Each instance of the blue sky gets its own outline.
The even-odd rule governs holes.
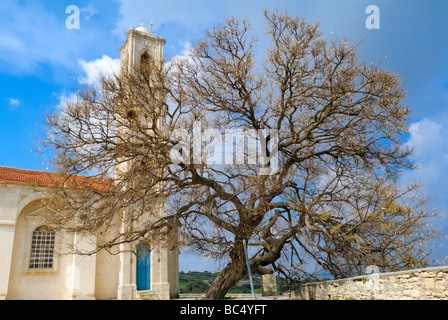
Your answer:
[[[381,61],[387,70],[399,73],[408,92],[406,103],[412,107],[410,133],[406,142],[414,145],[419,168],[403,179],[418,179],[426,184],[425,190],[433,199],[433,206],[440,209],[440,218],[435,222],[447,232],[448,226],[448,124],[448,1],[436,0],[368,0],[275,0],[235,0],[217,1],[193,0],[185,1],[117,0],[113,1],[83,0],[56,1],[52,0],[1,0],[0,5],[0,137],[0,165],[33,169],[45,169],[45,165],[35,152],[37,137],[45,132],[42,123],[45,111],[50,107],[58,105],[63,97],[69,97],[82,83],[92,83],[99,72],[116,67],[119,56],[118,49],[125,39],[126,32],[131,25],[138,26],[143,22],[148,29],[153,21],[153,31],[167,40],[165,55],[171,57],[180,54],[191,44],[200,39],[203,30],[229,16],[247,17],[260,34],[259,45],[263,44],[263,10],[277,8],[302,17],[311,22],[319,22],[322,31],[326,37],[348,38],[351,43],[360,43],[359,52],[363,61]],[[368,5],[376,5],[380,10],[380,29],[367,30],[365,22],[369,15],[365,12]],[[65,22],[70,15],[65,10],[71,4],[80,8],[80,29],[68,29]],[[214,266],[199,259],[181,260],[181,271],[210,269]],[[436,250],[435,259],[448,255],[448,246]]]

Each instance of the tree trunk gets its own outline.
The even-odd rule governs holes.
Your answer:
[[[242,243],[238,242],[232,250],[231,255],[230,253],[231,260],[219,274],[210,287],[207,292],[205,298],[207,300],[216,300],[224,297],[228,290],[240,280],[245,273],[247,268],[245,262],[244,248]]]

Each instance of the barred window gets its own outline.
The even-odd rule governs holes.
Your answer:
[[[31,250],[30,263],[29,267],[37,269],[44,268],[53,268],[53,258],[55,239],[55,231],[48,227],[43,226],[35,229],[33,233],[32,239]]]

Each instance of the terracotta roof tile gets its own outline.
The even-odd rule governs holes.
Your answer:
[[[0,182],[7,183],[25,184],[29,185],[50,187],[53,186],[59,186],[62,184],[69,187],[78,188],[90,188],[100,190],[109,190],[113,184],[113,179],[104,179],[82,175],[73,175],[68,178],[65,176],[55,172],[51,172],[2,166],[0,166]]]

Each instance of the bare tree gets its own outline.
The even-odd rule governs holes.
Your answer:
[[[397,182],[403,170],[412,170],[411,151],[403,145],[402,136],[406,133],[409,108],[403,104],[405,92],[397,75],[386,71],[379,64],[360,63],[356,48],[345,41],[325,41],[316,25],[290,15],[277,12],[265,12],[266,30],[272,42],[262,62],[255,59],[256,40],[248,21],[232,18],[207,32],[202,40],[187,54],[162,64],[149,59],[138,71],[102,79],[101,88],[85,88],[79,93],[77,101],[68,101],[65,109],[48,115],[49,134],[44,144],[48,149],[57,151],[53,163],[66,177],[86,172],[102,181],[108,181],[104,187],[70,189],[55,189],[54,216],[59,225],[72,231],[103,232],[109,228],[115,230],[114,236],[104,237],[97,250],[117,248],[117,244],[145,239],[150,242],[178,231],[183,246],[226,263],[207,293],[208,300],[222,297],[247,271],[244,256],[243,240],[248,242],[251,272],[263,274],[277,272],[293,280],[301,280],[311,276],[308,266],[314,264],[338,278],[362,273],[366,266],[374,264],[385,270],[395,270],[424,264],[429,252],[421,245],[437,235],[425,222],[432,214],[426,210],[427,200],[419,196],[419,185],[399,186]],[[228,149],[220,162],[221,150],[217,133],[244,132],[246,139]],[[162,203],[169,213],[165,216],[150,215]],[[123,219],[123,212],[127,212],[125,228],[115,228]]]

